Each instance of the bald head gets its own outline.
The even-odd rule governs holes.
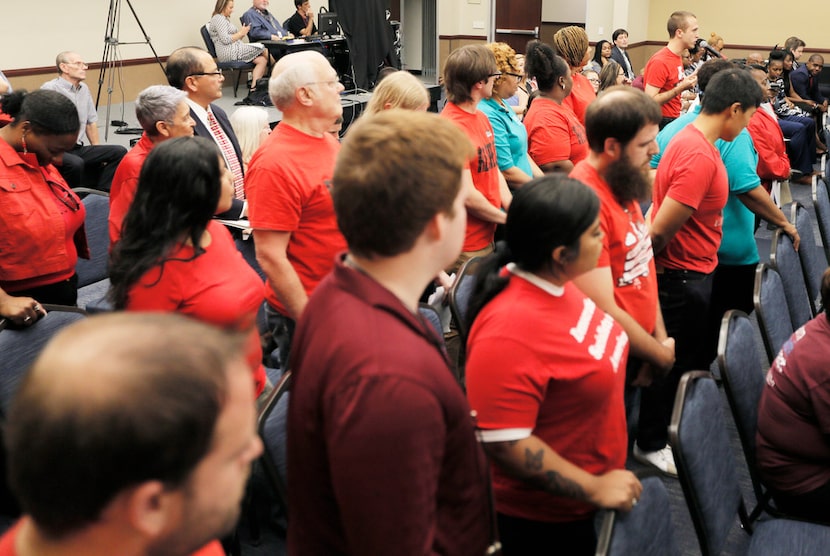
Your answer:
[[[29,372],[15,398],[8,416],[7,437],[10,483],[23,508],[41,529],[57,539],[96,521],[109,502],[123,490],[149,480],[160,481],[173,488],[184,483],[211,446],[215,424],[227,397],[228,373],[241,358],[243,339],[174,314],[117,313],[89,318],[62,331],[46,347]]]
[[[332,70],[329,62],[323,55],[315,51],[302,51],[284,56],[274,65],[269,82],[269,94],[274,105],[277,109],[284,111],[292,107],[298,89],[308,84],[327,79],[327,73]]]
[[[606,138],[613,138],[625,145],[644,127],[649,124],[658,125],[661,119],[660,108],[653,99],[649,97],[641,90],[627,86],[615,86],[606,90],[598,96],[596,101],[590,104],[587,110],[585,123],[586,133],[591,150],[597,153],[604,152]]]
[[[195,73],[202,71],[204,55],[210,56],[207,52],[202,49],[195,47],[184,47],[176,50],[168,57],[166,69],[166,74],[169,85],[178,89],[184,89],[184,84],[186,77]]]
[[[753,65],[764,65],[764,58],[762,54],[758,52],[751,52],[746,57],[746,65],[752,66]]]

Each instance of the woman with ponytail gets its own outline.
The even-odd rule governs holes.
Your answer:
[[[637,502],[642,487],[634,475],[624,469],[627,451],[626,421],[623,398],[628,339],[622,328],[571,283],[573,278],[595,267],[602,247],[599,213],[600,201],[591,189],[572,179],[553,175],[535,179],[516,192],[507,216],[506,243],[483,263],[470,308],[472,323],[469,339],[466,373],[469,401],[476,415],[481,440],[494,463],[494,487],[499,526],[505,556],[537,554],[593,554],[596,543],[592,518],[598,508],[630,510]]]
[[[568,65],[550,46],[539,41],[530,41],[527,46],[525,66],[528,77],[535,80],[537,88],[528,105],[528,110],[523,122],[528,133],[528,153],[533,161],[546,173],[556,171],[569,172],[575,164],[587,156],[588,146],[584,126],[564,101],[571,93],[573,86],[573,79]]]

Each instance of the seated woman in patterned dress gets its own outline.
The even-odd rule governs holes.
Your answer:
[[[257,81],[264,76],[267,67],[268,55],[262,44],[256,43],[244,43],[241,39],[248,34],[251,26],[243,25],[241,29],[237,29],[229,19],[234,7],[234,0],[217,0],[215,6],[212,17],[208,25],[208,31],[215,46],[218,62],[227,62],[236,61],[251,62],[255,64],[252,74],[251,90],[255,89]]]

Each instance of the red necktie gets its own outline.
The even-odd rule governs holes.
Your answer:
[[[232,144],[227,136],[210,110],[207,115],[211,132],[216,139],[234,177],[234,194],[237,199],[245,199],[243,175],[242,168]]]

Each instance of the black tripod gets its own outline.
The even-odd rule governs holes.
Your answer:
[[[118,51],[119,45],[147,44],[151,50],[160,68],[164,73],[164,68],[152,43],[136,13],[130,0],[125,0],[144,38],[144,41],[126,42],[119,42],[121,15],[121,0],[110,0],[107,23],[105,31],[104,48],[98,82],[98,90],[96,100],[96,109],[98,108],[104,81],[108,71],[107,91],[108,95],[105,134],[105,141],[108,137],[108,132],[110,124],[110,113],[111,101],[116,72],[120,81],[122,61]]]

